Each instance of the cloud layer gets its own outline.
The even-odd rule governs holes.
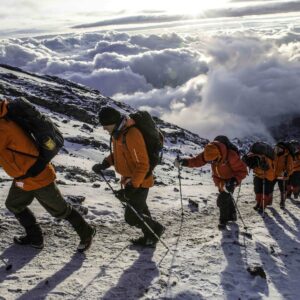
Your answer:
[[[184,30],[162,34],[130,34],[119,32],[89,33],[73,34],[41,38],[13,39],[3,40],[0,45],[0,62],[20,67],[28,71],[59,76],[98,89],[105,95],[127,103],[137,108],[147,109],[154,114],[200,134],[201,136],[211,138],[218,134],[226,134],[232,137],[241,137],[253,134],[269,135],[267,127],[278,124],[280,117],[293,113],[300,113],[299,97],[300,93],[300,27],[289,22],[279,20],[275,23],[271,20],[272,27],[262,26],[260,20],[249,23],[233,28],[234,22],[217,31],[205,32],[196,27],[188,32]]]

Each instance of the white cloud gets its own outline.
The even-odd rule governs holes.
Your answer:
[[[199,133],[204,137],[213,137],[220,132],[235,137],[262,132],[267,135],[267,126],[279,124],[280,117],[295,113],[300,114],[299,98],[300,92],[300,58],[299,27],[289,24],[289,26],[279,26],[269,29],[265,27],[231,29],[227,35],[223,30],[214,33],[213,37],[202,32],[159,34],[146,35],[111,32],[70,34],[52,37],[6,40],[0,44],[0,63],[5,63],[24,68],[29,71],[59,76],[100,90],[103,94],[125,102],[135,107],[146,109],[163,118]]]
[[[156,115],[160,116],[166,112],[177,111],[196,103],[198,106],[201,101],[201,91],[205,83],[205,76],[201,75],[190,80],[181,86],[176,87],[174,88],[170,87],[166,87],[162,89],[153,89],[145,93],[138,92],[131,95],[116,94],[114,98],[120,101],[125,102],[130,105],[137,108],[143,108],[153,112]]]
[[[22,46],[22,45],[11,42],[12,43],[8,43],[0,44],[0,61],[3,63],[11,65],[20,67],[24,67],[26,66],[28,62],[33,61],[39,58],[40,54],[34,50],[27,47]]]
[[[91,87],[100,90],[104,94],[109,96],[118,93],[132,93],[136,91],[142,91],[146,92],[153,88],[150,84],[147,83],[144,77],[132,72],[130,68],[125,68],[120,70],[104,69],[94,71],[90,74],[80,74],[78,73],[71,75],[64,76],[68,79]]]

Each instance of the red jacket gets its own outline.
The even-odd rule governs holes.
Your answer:
[[[220,192],[224,190],[224,185],[227,180],[233,177],[237,179],[238,183],[240,184],[242,180],[246,177],[248,173],[246,164],[241,160],[239,155],[233,150],[229,149],[223,144],[214,140],[213,144],[217,146],[220,151],[221,155],[221,159],[211,164],[212,171],[212,175],[215,185],[219,188]],[[193,158],[187,159],[188,163],[188,167],[200,167],[208,163],[204,159],[203,151],[197,156]]]

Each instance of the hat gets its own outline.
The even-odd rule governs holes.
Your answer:
[[[119,123],[121,119],[121,115],[120,112],[113,108],[108,106],[106,106],[101,109],[98,116],[99,120],[99,123],[103,126],[111,125]]]
[[[213,161],[219,159],[221,156],[221,154],[218,148],[215,144],[211,143],[207,144],[204,150],[204,157],[205,161]]]

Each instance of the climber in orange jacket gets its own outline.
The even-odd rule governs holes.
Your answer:
[[[146,223],[159,238],[163,234],[165,227],[157,221],[152,218],[146,201],[148,196],[149,189],[154,185],[154,179],[151,171],[149,173],[150,167],[149,158],[144,138],[140,130],[135,125],[134,120],[122,114],[117,110],[111,107],[107,106],[101,109],[99,113],[99,122],[103,127],[111,136],[112,146],[111,153],[100,163],[95,164],[92,169],[95,173],[102,174],[102,171],[113,165],[115,169],[121,176],[121,184],[123,188],[119,191],[120,195],[119,199],[127,203],[125,210],[125,220],[129,225],[142,229],[143,235],[138,238],[130,240],[134,245],[148,246],[155,246],[158,240],[152,233],[146,225]],[[144,222],[141,221],[131,207],[142,217]]]
[[[37,176],[20,179],[36,161],[39,155],[39,152],[33,140],[13,121],[7,117],[9,101],[0,99],[0,165],[8,175],[14,179],[5,203],[8,210],[13,213],[19,222],[25,229],[25,235],[18,237],[14,237],[14,243],[22,245],[28,245],[40,249],[44,247],[42,230],[33,213],[28,207],[32,202],[36,198],[43,207],[53,216],[60,219],[65,219],[70,222],[80,238],[80,242],[78,246],[78,251],[82,252],[86,250],[90,247],[95,231],[72,206],[65,201],[58,188],[55,182],[56,176],[53,166],[49,163]]]
[[[253,208],[259,212],[264,212],[265,207],[272,204],[272,196],[275,176],[274,159],[274,152],[271,146],[263,142],[257,142],[252,145],[249,152],[243,156],[243,160],[247,165],[251,169],[253,169],[254,177],[253,182],[254,186],[254,190],[256,197],[256,204]],[[259,143],[261,149],[262,149],[260,153],[255,153],[255,150],[250,150]]]
[[[236,186],[240,185],[242,180],[247,176],[247,168],[244,162],[240,158],[239,154],[235,150],[228,148],[225,144],[218,141],[213,141],[205,146],[204,151],[195,157],[191,158],[183,158],[175,160],[175,166],[183,166],[192,168],[197,167],[201,167],[208,163],[212,164],[211,165],[213,180],[219,191],[219,195],[217,199],[217,205],[220,209],[219,228],[224,229],[228,221],[236,221],[236,213],[235,206],[233,202],[232,195]]]
[[[298,199],[300,191],[300,143],[297,141],[293,140],[289,142],[291,143],[294,148],[293,163],[293,170],[291,175],[289,179],[288,186],[287,198],[291,198],[291,197],[293,193],[294,199]]]
[[[287,195],[288,188],[287,187],[289,178],[293,172],[294,167],[293,164],[293,159],[292,155],[289,150],[288,143],[286,142],[281,142],[277,143],[274,149],[275,155],[275,159],[274,163],[275,169],[275,176],[274,187],[277,182],[279,187],[280,193],[280,208],[283,209],[285,208],[285,202]]]

